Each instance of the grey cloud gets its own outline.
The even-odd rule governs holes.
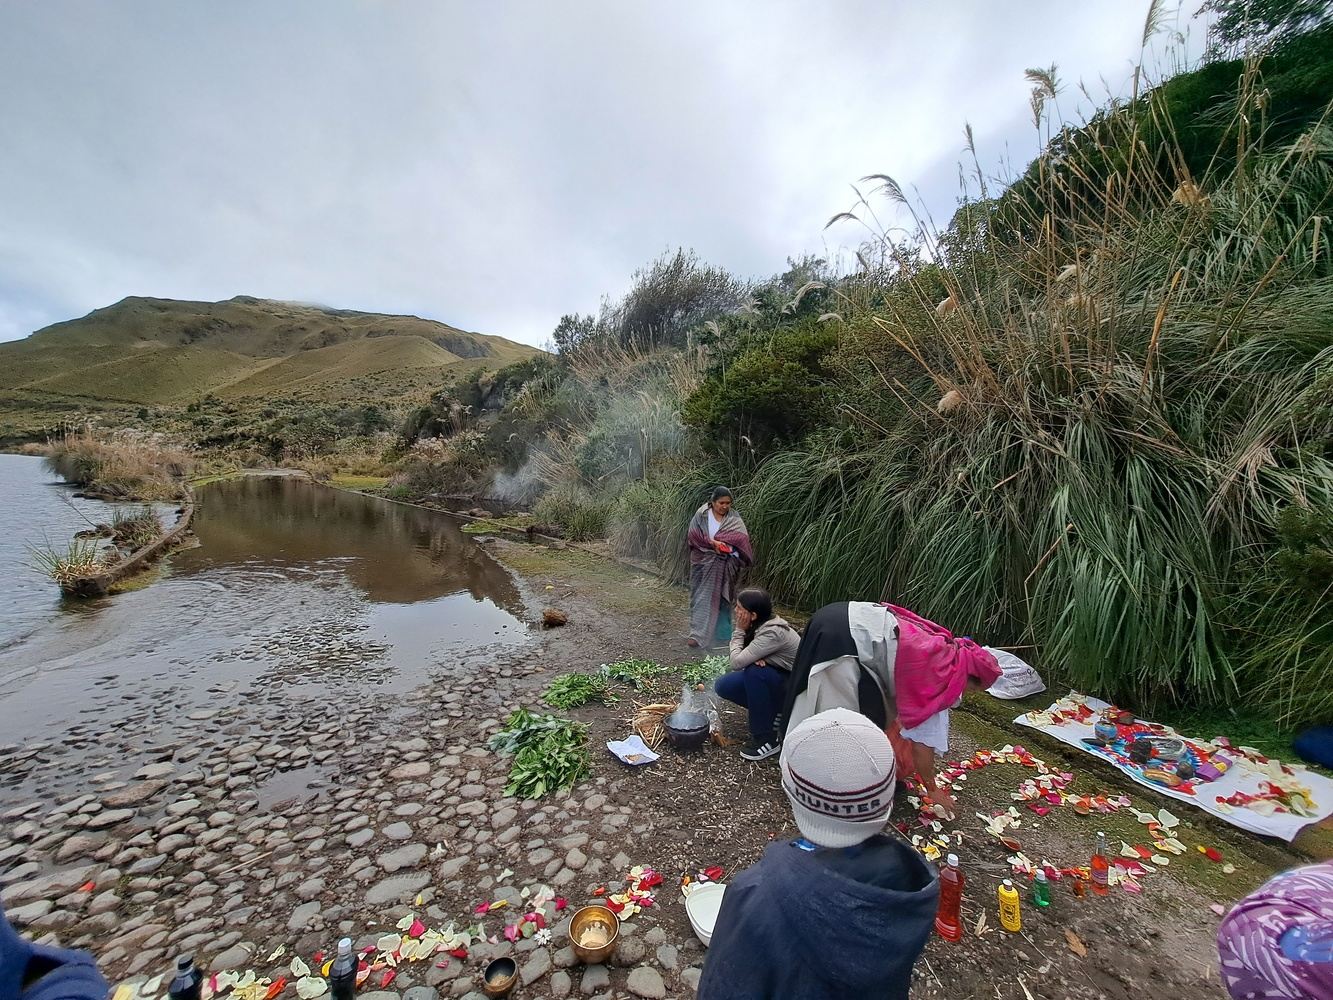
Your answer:
[[[953,212],[963,123],[970,119],[991,167],[1009,144],[1020,167],[1036,148],[1026,117],[1025,66],[1059,62],[1064,78],[1123,82],[1137,53],[1142,14],[1137,4],[848,2],[811,7],[792,2],[729,4],[318,2],[146,2],[116,5],[71,1],[0,6],[0,340],[134,294],[216,299],[242,293],[422,315],[535,343],[544,340],[562,312],[594,309],[602,294],[623,290],[633,269],[664,249],[684,245],[742,275],[779,271],[789,254],[830,249],[857,236],[821,228],[849,199],[848,183],[867,172],[887,172],[920,191],[938,222]]]

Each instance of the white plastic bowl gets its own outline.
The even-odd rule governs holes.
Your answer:
[[[726,884],[714,883],[703,883],[693,889],[685,899],[685,905],[688,917],[695,933],[706,948],[710,944],[726,888]]]

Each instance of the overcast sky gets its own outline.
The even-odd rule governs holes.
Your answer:
[[[849,207],[856,178],[881,171],[918,190],[941,224],[954,210],[965,121],[989,169],[1023,165],[1036,152],[1023,69],[1056,63],[1069,88],[1061,106],[1074,108],[1080,79],[1096,92],[1127,92],[1147,5],[1133,0],[901,0],[809,2],[392,2],[321,0],[272,2],[15,0],[0,5],[0,341],[136,294],[202,300],[245,294],[436,318],[461,327],[542,344],[563,312],[595,310],[603,293],[623,293],[634,269],[671,247],[694,247],[704,259],[751,278],[782,271],[787,257],[857,243],[855,228],[822,229],[831,214]],[[1174,22],[1201,49],[1202,33],[1190,3]]]

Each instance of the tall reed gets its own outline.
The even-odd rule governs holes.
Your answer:
[[[1333,130],[1322,120],[1292,142],[1269,150],[1262,130],[1240,126],[1261,98],[1259,75],[1245,73],[1234,105],[1240,152],[1203,176],[1192,177],[1153,94],[1113,114],[1076,143],[1053,146],[1006,196],[967,204],[944,233],[919,218],[916,242],[879,235],[862,259],[883,261],[842,291],[843,365],[872,380],[842,405],[856,438],[820,436],[768,460],[740,498],[770,583],[783,597],[809,603],[886,596],[987,640],[1036,646],[1043,661],[1080,687],[1146,707],[1166,701],[1217,702],[1254,689],[1275,700],[1274,671],[1287,678],[1278,710],[1288,722],[1314,718],[1329,707],[1328,696],[1289,687],[1318,658],[1327,679],[1329,657],[1306,640],[1314,623],[1291,613],[1263,637],[1234,615],[1253,587],[1249,560],[1273,545],[1276,517],[1287,506],[1333,511],[1333,278],[1328,214],[1333,206]],[[1056,86],[1042,80],[1036,103],[1039,124]],[[891,178],[874,178],[887,197],[906,205]],[[863,306],[867,284],[876,288],[868,324]]]

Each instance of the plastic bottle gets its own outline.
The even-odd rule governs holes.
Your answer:
[[[960,869],[958,855],[950,853],[947,859],[947,864],[940,876],[940,895],[935,924],[935,928],[940,937],[950,941],[958,941],[962,935],[961,904],[962,893],[965,879]]]
[[[168,997],[172,1000],[200,1000],[203,978],[202,974],[194,965],[192,956],[187,954],[178,958],[176,975],[171,982],[168,989]]]
[[[1050,885],[1044,870],[1039,869],[1034,873],[1033,892],[1033,902],[1039,907],[1046,907],[1050,905],[1051,900]]]
[[[330,969],[329,978],[330,991],[332,1000],[353,1000],[356,990],[356,981],[358,969],[357,959],[352,950],[352,939],[343,937],[338,944],[337,955]]]
[[[1092,890],[1095,894],[1104,896],[1108,894],[1109,888],[1109,862],[1106,852],[1106,841],[1104,832],[1098,832],[1095,851],[1090,861],[1091,883]]]
[[[1010,932],[1018,932],[1021,928],[1021,916],[1019,895],[1011,880],[1005,879],[998,888],[1000,925],[1003,929]]]

